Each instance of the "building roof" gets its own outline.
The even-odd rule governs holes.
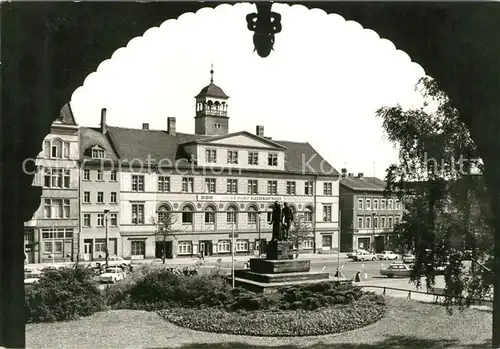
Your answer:
[[[60,113],[59,119],[57,121],[64,124],[68,125],[77,126],[71,107],[69,102],[68,102],[61,108]]]
[[[86,150],[96,145],[98,145],[106,150],[106,158],[113,160],[118,160],[116,153],[113,147],[109,141],[107,134],[102,134],[98,128],[80,127],[80,159],[89,158],[86,152]]]
[[[211,83],[203,88],[195,98],[206,97],[211,97],[228,99],[229,98],[220,87],[211,82]]]
[[[158,130],[149,130],[125,128],[108,126],[107,133],[112,145],[116,152],[119,159],[129,161],[133,159],[144,161],[148,159],[153,159],[158,163],[161,159],[166,166],[168,161],[175,162],[180,166],[192,166],[189,162],[188,156],[183,149],[182,144],[205,139],[209,139],[214,136],[180,133],[178,132],[174,135],[169,135],[166,131]],[[339,174],[328,162],[321,157],[309,143],[304,143],[284,141],[273,141],[273,142],[285,147],[285,172],[302,173],[310,175],[316,175],[338,176]]]
[[[240,135],[244,135],[251,138],[257,139],[261,142],[269,145],[276,148],[284,150],[287,148],[281,144],[271,140],[271,139],[253,134],[247,131],[240,131],[233,133],[229,134],[215,135],[209,135],[206,137],[193,140],[183,143],[183,145],[192,144],[206,144],[210,142],[222,139]]]
[[[356,191],[374,191],[381,192],[385,190],[386,186],[385,181],[375,177],[362,177],[360,178],[356,176],[347,176],[345,177],[341,177],[340,181],[340,185],[351,190]]]

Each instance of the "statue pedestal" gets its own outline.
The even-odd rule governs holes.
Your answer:
[[[271,293],[276,292],[282,287],[302,284],[307,283],[314,283],[330,281],[328,272],[310,272],[310,260],[293,259],[293,246],[291,242],[285,241],[271,241],[267,246],[266,259],[256,258],[250,259],[250,269],[235,270],[235,282],[237,286],[243,287],[254,292],[265,293]]]
[[[287,241],[278,241],[274,240],[269,242],[266,249],[266,260],[293,260],[293,246],[291,242]]]

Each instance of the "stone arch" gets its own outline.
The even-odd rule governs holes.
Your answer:
[[[186,202],[186,203],[181,204],[181,222],[184,224],[194,224],[195,222],[195,214],[196,210],[194,204],[190,202]]]
[[[204,213],[203,217],[205,224],[216,224],[217,218],[217,207],[215,203],[209,202],[203,208]]]

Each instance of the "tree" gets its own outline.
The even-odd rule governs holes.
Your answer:
[[[414,251],[416,262],[410,279],[419,287],[423,276],[429,289],[434,285],[437,267],[445,265],[445,281],[446,305],[458,304],[462,308],[471,304],[471,298],[482,298],[491,291],[489,268],[483,266],[492,262],[493,248],[493,233],[489,198],[482,174],[483,169],[477,148],[464,124],[460,121],[457,110],[450,105],[449,100],[433,79],[424,78],[416,85],[425,99],[424,106],[404,111],[400,105],[380,108],[376,116],[383,118],[383,127],[391,142],[398,146],[399,163],[389,166],[386,177],[386,195],[396,195],[405,204],[406,212],[401,223],[394,228],[400,249]],[[464,259],[473,259],[472,267],[465,267]]]
[[[163,238],[162,263],[165,264],[166,252],[166,246],[167,238],[170,237],[176,239],[175,233],[179,231],[173,228],[176,222],[177,222],[177,218],[174,213],[173,213],[165,207],[163,206],[158,209],[156,216],[151,216],[151,222],[155,227],[155,236],[162,236]]]
[[[299,249],[303,242],[310,240],[313,237],[312,234],[311,224],[307,223],[303,214],[298,214],[295,218],[289,232],[289,236],[288,238],[293,244],[296,248],[296,259],[299,255]]]

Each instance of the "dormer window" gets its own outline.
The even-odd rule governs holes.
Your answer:
[[[105,153],[103,149],[101,149],[95,148],[97,149],[92,149],[92,158],[95,159],[103,159],[105,157]]]
[[[271,166],[278,166],[278,154],[274,153],[269,153],[268,156],[268,165]]]

